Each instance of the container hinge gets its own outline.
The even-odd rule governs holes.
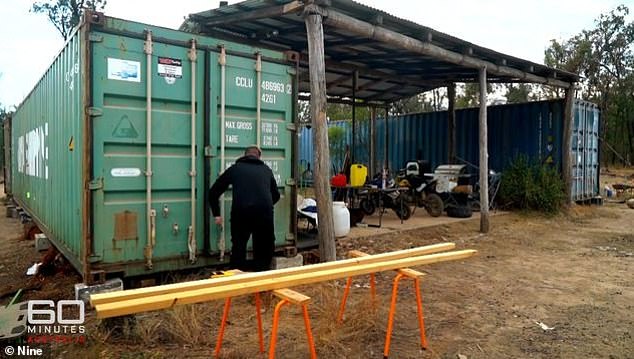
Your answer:
[[[91,190],[98,190],[103,188],[103,178],[100,177],[89,182],[88,188]]]
[[[102,116],[103,114],[103,112],[101,108],[93,107],[88,107],[87,110],[88,115],[94,117]]]
[[[94,255],[89,256],[88,261],[91,263],[96,263],[101,261],[102,259],[102,257],[98,255],[92,254]]]
[[[296,182],[294,178],[288,178],[285,182],[286,186],[295,186],[296,184]]]
[[[295,237],[293,233],[286,233],[286,234],[285,238],[287,242],[293,242],[295,241]]]
[[[101,42],[103,41],[103,37],[102,35],[94,34],[90,34],[89,37],[89,41],[94,42]]]
[[[287,73],[291,75],[296,75],[297,73],[296,69],[291,67],[289,68],[287,68]]]
[[[213,158],[217,156],[214,152],[212,146],[205,146],[204,149],[204,156],[207,158]]]
[[[289,123],[286,125],[286,129],[290,131],[297,131],[297,125],[294,123]]]

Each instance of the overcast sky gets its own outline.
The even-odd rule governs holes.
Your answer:
[[[494,50],[543,64],[543,53],[550,39],[563,39],[568,38],[591,26],[599,14],[607,12],[622,3],[634,10],[634,0],[446,0],[434,1],[412,0],[357,0],[362,3]],[[4,106],[19,104],[32,88],[53,60],[63,45],[62,37],[44,15],[28,13],[33,0],[0,0],[0,76],[0,103]],[[186,14],[207,10],[218,5],[218,0],[107,0],[106,15],[173,28],[179,27]]]

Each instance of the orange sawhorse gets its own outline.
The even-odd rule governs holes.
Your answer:
[[[397,269],[397,275],[394,279],[391,300],[384,350],[384,358],[388,358],[391,341],[391,337],[398,293],[398,287],[401,279],[406,278],[413,279],[417,306],[418,322],[420,331],[421,347],[427,349],[427,343],[424,324],[424,316],[422,302],[422,297],[420,289],[420,280],[425,274],[421,272],[407,268]],[[352,278],[348,277],[338,316],[338,322],[342,323],[346,302],[352,282]],[[375,279],[374,274],[371,274],[370,283],[372,297],[373,303],[375,300]],[[349,252],[349,257],[360,257],[369,255],[360,251],[354,250]]]
[[[307,306],[311,298],[295,291],[288,289],[280,289],[272,291],[271,293],[282,300],[276,306],[274,312],[269,351],[269,359],[275,358],[275,349],[277,342],[277,333],[279,325],[279,319],[281,308],[287,304],[295,304],[302,307],[303,314],[310,354],[311,359],[317,359]],[[231,303],[231,298],[226,298],[221,325],[219,332],[214,355],[218,357],[221,349],[222,341]],[[264,353],[264,343],[262,326],[260,296],[257,292],[255,296],[257,322],[258,327],[259,345],[260,353]]]

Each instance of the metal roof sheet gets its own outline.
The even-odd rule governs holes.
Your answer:
[[[403,49],[399,46],[363,37],[332,26],[324,25],[324,36],[328,95],[332,97],[352,97],[352,79],[354,71],[358,71],[356,98],[368,101],[389,102],[408,97],[455,82],[477,82],[479,72],[475,68],[448,62]],[[283,5],[304,4],[293,0],[249,0],[190,15],[188,22],[196,24],[197,31],[213,36],[246,42],[257,46],[298,52],[300,56],[300,92],[309,92],[308,60],[306,30],[301,10],[291,13],[282,14],[278,11]],[[502,64],[508,67],[545,78],[571,83],[578,81],[579,77],[575,74],[559,70],[492,50],[449,35],[351,0],[316,0],[316,4],[372,24],[377,24],[384,28],[451,51],[496,64]],[[521,78],[488,74],[488,82],[527,82]],[[239,22],[240,16],[249,13],[257,16]]]

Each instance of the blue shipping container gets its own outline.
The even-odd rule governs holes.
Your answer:
[[[489,168],[496,171],[503,171],[515,157],[521,154],[540,162],[553,165],[561,172],[562,158],[564,100],[555,100],[495,106],[488,107],[488,136]],[[406,161],[413,159],[429,160],[433,168],[448,163],[448,142],[447,111],[391,116],[387,122],[380,118],[376,120],[375,162],[377,170],[381,167],[386,156],[386,140],[387,146],[388,168],[393,171],[402,168]],[[573,200],[588,200],[599,194],[599,154],[598,135],[600,112],[596,105],[576,99],[573,106],[574,116],[572,146],[573,157],[572,166]],[[456,110],[456,154],[460,161],[479,166],[478,118],[479,108]],[[356,162],[369,164],[369,120],[362,120],[357,123],[357,145],[355,149]],[[303,127],[300,136],[300,160],[303,165],[313,162],[312,130]],[[346,141],[351,144],[351,122],[334,122],[329,125],[346,128]],[[477,175],[477,170],[472,167],[471,172]],[[335,161],[339,161],[338,156],[333,156]]]

